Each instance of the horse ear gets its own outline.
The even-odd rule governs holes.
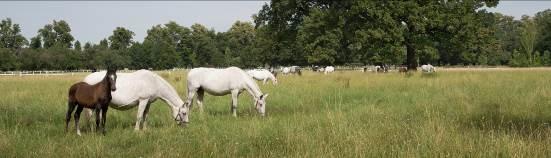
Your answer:
[[[266,99],[267,95],[268,96],[267,92],[266,94],[261,95],[260,99]]]

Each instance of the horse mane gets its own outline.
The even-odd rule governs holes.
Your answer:
[[[176,90],[173,86],[160,76],[155,73],[147,71],[158,81],[158,82],[162,84],[163,87],[170,91],[170,93],[166,94],[163,93],[163,95],[164,95],[175,98],[176,99],[180,101],[181,101],[182,105],[184,103],[181,99]],[[179,103],[174,103],[177,104]],[[177,106],[179,105],[174,105]]]

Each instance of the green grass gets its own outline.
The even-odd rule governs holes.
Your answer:
[[[0,77],[0,157],[299,157],[520,157],[549,157],[551,150],[551,70],[516,70],[511,71],[445,71],[432,75],[415,74],[408,76],[396,73],[382,74],[354,72],[338,72],[329,75],[307,72],[300,76],[279,76],[279,85],[260,85],[264,93],[269,93],[267,108],[267,117],[261,118],[254,109],[251,97],[245,93],[240,96],[237,119],[230,115],[230,96],[219,97],[205,96],[205,109],[203,114],[195,108],[191,114],[191,122],[187,128],[178,127],[171,117],[168,106],[160,100],[152,105],[148,121],[149,129],[135,133],[134,128],[136,109],[125,111],[109,110],[107,120],[107,136],[86,130],[80,138],[73,132],[64,133],[64,117],[66,110],[67,89],[72,84],[82,79],[85,74],[73,76],[48,76]],[[169,74],[163,71],[161,75],[174,85],[181,97],[185,98],[185,76],[183,72]]]

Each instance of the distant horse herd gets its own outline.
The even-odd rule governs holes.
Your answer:
[[[109,107],[119,110],[127,110],[138,106],[135,130],[142,130],[147,128],[146,121],[150,106],[154,102],[158,99],[163,100],[168,105],[172,112],[172,117],[177,124],[184,126],[189,123],[190,110],[193,105],[193,100],[196,95],[196,102],[201,112],[203,111],[203,100],[205,92],[215,96],[231,95],[231,113],[235,118],[237,114],[238,97],[243,91],[247,91],[253,98],[253,104],[260,115],[265,117],[266,113],[266,99],[269,95],[261,91],[255,80],[262,81],[264,85],[269,79],[274,85],[278,84],[277,78],[278,73],[286,75],[302,75],[302,68],[298,66],[291,66],[278,69],[271,68],[269,69],[254,69],[245,71],[236,67],[230,67],[221,69],[213,68],[195,68],[190,70],[187,74],[187,98],[185,101],[181,99],[174,87],[170,85],[167,81],[155,73],[147,70],[141,70],[131,73],[117,73],[113,68],[106,71],[94,72],[85,77],[82,82],[75,83],[69,88],[68,103],[68,110],[66,115],[65,130],[68,130],[72,114],[75,108],[74,118],[77,135],[81,135],[79,124],[79,120],[81,112],[86,109],[89,116],[95,111],[96,125],[96,130],[105,134],[106,132],[105,126],[107,113]],[[335,72],[335,66],[312,66],[312,71],[327,74]],[[378,65],[370,69],[364,67],[361,71],[385,72],[389,72],[389,67],[385,65]],[[434,66],[429,64],[420,66],[423,73],[431,73],[436,72]],[[398,67],[398,72],[406,72],[408,68],[402,67]]]

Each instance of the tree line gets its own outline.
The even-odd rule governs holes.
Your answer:
[[[519,20],[507,15],[487,12],[483,7],[493,7],[499,4],[496,0],[388,1],[349,0],[338,1],[316,0],[272,0],[253,16],[254,23],[237,21],[225,32],[218,32],[198,23],[187,27],[172,21],[154,26],[148,30],[143,42],[134,41],[134,32],[123,27],[116,27],[110,36],[105,38],[98,43],[81,43],[72,36],[70,26],[65,20],[53,21],[37,31],[37,35],[28,40],[21,35],[21,27],[9,18],[3,19],[0,24],[0,70],[66,70],[104,68],[113,65],[121,68],[140,69],[168,69],[176,67],[216,67],[235,66],[247,68],[264,66],[309,65],[368,65],[379,64],[406,65],[413,70],[418,64],[449,65],[498,65],[521,66],[551,66],[551,10],[542,11],[532,17],[526,16]]]

